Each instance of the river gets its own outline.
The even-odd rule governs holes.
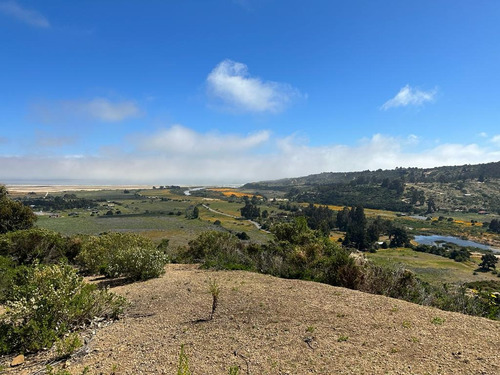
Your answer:
[[[452,236],[432,235],[417,235],[413,238],[418,244],[429,245],[439,245],[435,242],[438,241],[447,242],[456,244],[460,246],[469,247],[473,247],[478,248],[484,250],[491,250],[496,253],[500,253],[500,249],[499,249],[470,240],[464,240],[460,238]]]

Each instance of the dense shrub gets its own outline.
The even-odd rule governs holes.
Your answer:
[[[164,271],[164,267],[169,260],[163,248],[159,249],[154,245],[152,241],[142,236],[131,233],[107,233],[99,236],[92,236],[85,239],[82,244],[82,248],[76,259],[78,264],[82,267],[84,271],[90,274],[103,274],[108,277],[116,277],[123,276],[135,280],[143,280],[160,276]]]
[[[58,233],[46,229],[36,228],[21,230],[0,235],[0,255],[9,256],[19,264],[31,264],[35,261],[41,263],[57,263],[62,260],[67,261],[71,261],[79,251],[80,241],[78,238],[68,238]]]
[[[264,245],[250,244],[244,243],[234,236],[226,232],[211,231],[202,233],[199,237],[189,242],[189,246],[179,258],[185,261],[194,261],[201,262],[204,267],[219,269],[249,269],[281,277],[314,280],[340,286],[355,288],[359,282],[360,270],[355,261],[348,252],[339,245],[325,238],[318,237],[316,232],[309,229],[304,218],[300,217],[291,223],[284,223],[276,225],[273,229],[277,240]]]
[[[7,312],[1,316],[0,325],[0,353],[9,353],[15,351],[31,352],[50,347],[56,339],[73,329],[89,322],[96,317],[116,318],[124,306],[124,299],[105,290],[97,290],[96,286],[85,283],[72,267],[65,265],[39,265],[28,268],[24,279],[15,286],[12,294],[6,304]]]
[[[471,252],[467,248],[458,246],[454,244],[448,243],[444,243],[440,246],[420,245],[411,248],[415,251],[428,253],[452,259],[458,262],[464,262],[470,260]]]
[[[316,280],[322,282],[332,285],[346,287],[353,289],[358,289],[363,277],[361,268],[344,248],[339,247],[334,251],[332,251],[329,255],[324,257],[315,267],[319,269],[319,275]]]
[[[196,262],[203,262],[205,267],[219,269],[246,269],[251,268],[252,261],[247,255],[244,250],[245,246],[237,237],[227,232],[215,231],[209,231],[201,233],[196,239],[189,241],[189,247],[185,253],[181,256],[185,261]]]
[[[164,273],[168,258],[163,251],[157,249],[153,246],[132,246],[130,247],[124,247],[115,252],[110,258],[106,272],[110,277],[123,276],[135,280],[144,280],[160,276]]]
[[[429,304],[429,290],[430,286],[418,279],[412,271],[408,270],[401,266],[387,267],[383,267],[368,263],[363,268],[363,281],[359,286],[360,290],[374,294],[378,294],[400,299],[420,304]]]
[[[12,292],[17,280],[21,279],[25,273],[28,267],[22,266],[16,266],[15,262],[11,258],[7,257],[0,256],[0,304],[3,304],[12,294]]]
[[[27,229],[32,227],[37,218],[34,214],[30,207],[24,205],[20,202],[7,198],[7,192],[4,186],[0,185],[0,234],[18,230]]]

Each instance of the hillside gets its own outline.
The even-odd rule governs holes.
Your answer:
[[[243,186],[247,188],[261,188],[272,187],[295,186],[322,184],[343,183],[348,183],[354,180],[363,179],[367,181],[381,181],[386,178],[391,179],[395,179],[403,176],[408,181],[413,183],[418,182],[456,182],[468,180],[479,180],[483,181],[489,178],[500,179],[500,161],[491,163],[471,165],[453,166],[446,166],[430,168],[398,168],[391,170],[383,170],[381,169],[374,171],[367,170],[354,172],[324,172],[307,176],[249,183]]]
[[[188,265],[170,265],[163,277],[145,282],[115,287],[114,291],[127,297],[132,304],[122,319],[96,331],[94,336],[88,331],[89,342],[84,356],[78,356],[67,362],[67,370],[78,375],[85,366],[89,366],[91,374],[176,374],[180,348],[184,344],[192,374],[228,374],[230,366],[240,366],[240,374],[480,374],[491,375],[500,373],[498,346],[500,339],[500,322],[442,311],[376,295],[305,281],[280,279],[265,275],[240,271],[204,271]],[[213,321],[199,321],[208,317],[211,306],[211,297],[207,290],[208,279],[216,279],[221,286],[220,302]],[[42,367],[34,365],[34,358],[29,358],[23,367],[6,370],[8,374],[16,373],[29,374]],[[50,352],[35,357],[38,361],[50,359]]]
[[[368,208],[421,213],[428,211],[428,201],[432,200],[436,210],[443,212],[456,211],[474,212],[485,211],[500,213],[500,162],[486,164],[425,168],[397,168],[393,170],[384,170],[317,174],[301,177],[244,184],[243,189],[261,192],[280,192],[287,198],[301,202],[351,206],[360,204]]]

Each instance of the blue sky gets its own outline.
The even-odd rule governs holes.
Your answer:
[[[327,171],[345,171],[413,166],[426,167],[500,161],[500,1],[443,0],[394,1],[272,0],[67,1],[0,0],[0,182],[77,180],[83,183],[222,184],[305,175]]]

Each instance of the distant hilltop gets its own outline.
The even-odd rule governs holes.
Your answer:
[[[467,212],[500,214],[500,161],[486,164],[437,167],[433,168],[398,168],[390,170],[347,172],[328,172],[301,177],[249,183],[242,188],[266,195],[267,191],[297,202],[350,206],[359,205],[369,208],[420,214],[428,214],[434,212]]]
[[[261,189],[274,187],[310,185],[315,184],[323,184],[346,183],[354,181],[363,181],[381,182],[387,178],[391,179],[404,178],[406,182],[412,183],[425,182],[441,182],[446,183],[463,181],[476,179],[481,182],[488,178],[500,179],[500,161],[489,163],[472,165],[452,166],[445,166],[430,168],[419,168],[415,167],[405,168],[402,167],[389,170],[384,170],[380,169],[373,171],[368,170],[352,172],[325,172],[301,177],[287,178],[281,179],[247,183],[242,188],[257,188]]]

